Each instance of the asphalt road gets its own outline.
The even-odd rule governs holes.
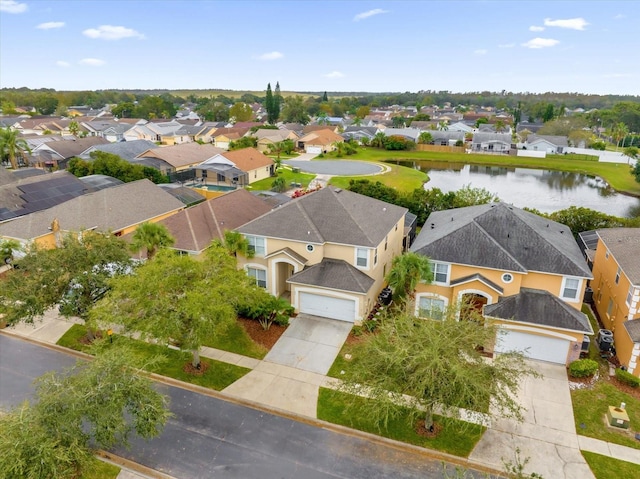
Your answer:
[[[173,416],[160,436],[148,442],[135,438],[130,450],[119,449],[112,452],[143,465],[181,479],[193,478],[266,479],[301,478],[305,479],[336,478],[364,479],[387,478],[443,478],[441,462],[422,455],[403,451],[326,429],[320,428],[257,410],[178,388],[158,384],[158,389],[170,397]],[[7,410],[33,394],[33,379],[51,369],[59,370],[72,365],[75,359],[65,354],[32,344],[16,338],[0,335],[0,407]]]
[[[381,172],[383,168],[374,163],[361,161],[327,160],[315,161],[284,160],[283,163],[291,166],[300,168],[304,172],[320,174],[347,176],[354,175],[369,175]]]

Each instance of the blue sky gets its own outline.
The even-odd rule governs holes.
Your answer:
[[[59,90],[132,89],[203,89],[264,90],[267,83],[279,81],[283,90],[316,91],[416,92],[420,90],[541,92],[545,91],[640,95],[640,1],[375,1],[216,1],[90,0],[64,1],[0,0],[0,87],[53,88]]]

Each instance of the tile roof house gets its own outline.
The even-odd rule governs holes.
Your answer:
[[[590,284],[593,290],[594,306],[605,328],[613,331],[616,354],[621,364],[636,376],[640,377],[640,234],[640,228],[612,228],[596,230],[597,244],[595,251],[589,252],[593,262],[593,279]]]
[[[308,153],[313,153],[318,154],[330,152],[336,149],[335,144],[338,143],[344,142],[344,138],[340,135],[332,130],[325,127],[306,134],[297,140],[297,147],[303,149]]]
[[[165,171],[161,170],[163,174],[179,171],[192,167],[224,151],[212,145],[203,145],[196,143],[187,143],[183,144],[150,149],[140,154],[136,159],[139,160],[150,158],[161,160],[169,166],[165,167]]]
[[[45,247],[55,247],[59,242],[58,232],[53,228],[54,220],[59,226],[59,231],[79,232],[89,230],[110,231],[119,237],[135,230],[139,224],[147,221],[156,222],[181,210],[184,206],[181,202],[148,180],[143,179],[79,196],[58,205],[4,222],[0,224],[0,238],[17,240],[26,245],[34,242]]]
[[[236,229],[246,237],[255,253],[253,258],[238,257],[238,262],[259,285],[264,287],[273,295],[287,297],[298,312],[351,322],[361,321],[372,310],[384,285],[384,277],[391,265],[393,258],[402,253],[406,209],[342,189],[328,187],[293,200]]]
[[[251,147],[230,151],[224,151],[209,158],[196,167],[196,176],[201,179],[204,184],[219,184],[223,183],[236,186],[245,186],[255,182],[272,176],[274,172],[274,161],[256,149]]]
[[[416,315],[437,318],[447,305],[466,300],[476,307],[484,309],[484,315],[500,326],[501,334],[494,350],[498,353],[513,350],[523,351],[530,358],[564,364],[578,358],[584,335],[594,334],[588,320],[581,310],[582,300],[587,282],[592,276],[569,227],[503,203],[488,204],[435,212],[430,215],[410,250],[430,258],[435,279],[429,284],[421,283],[416,290]]]
[[[238,189],[183,210],[159,222],[165,226],[176,241],[171,248],[193,255],[201,255],[214,239],[224,239],[224,231],[233,230],[258,217],[272,210],[269,204],[244,189]]]

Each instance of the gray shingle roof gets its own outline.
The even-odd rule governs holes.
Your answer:
[[[93,146],[80,156],[84,159],[90,158],[90,153],[93,151],[102,151],[108,153],[114,154],[128,161],[132,160],[142,153],[148,150],[158,148],[156,144],[148,140],[134,140],[130,141],[126,141]]]
[[[375,281],[366,274],[344,261],[330,258],[325,258],[319,263],[307,268],[300,272],[291,276],[286,282],[307,285],[318,287],[324,287],[337,290],[366,294],[373,285]]]
[[[367,247],[375,247],[379,245],[395,224],[402,220],[407,210],[400,207],[342,189],[331,187],[327,187],[292,201],[273,211],[244,225],[238,231],[245,234],[279,238],[321,244],[326,242]]]
[[[640,319],[634,319],[636,320],[625,321],[623,324],[633,342],[640,343]]]
[[[562,300],[546,291],[527,288],[522,288],[518,294],[502,298],[496,303],[484,306],[484,316],[544,326],[555,327],[590,334],[594,334],[589,322],[583,313],[568,305]]]
[[[624,273],[633,285],[640,286],[640,228],[611,228],[605,229],[597,230],[597,234],[609,250]]]
[[[116,231],[180,209],[184,206],[181,202],[148,180],[144,179],[80,196],[42,211],[35,212],[0,224],[0,235],[23,240],[27,240],[48,234],[50,225],[57,218],[62,231],[77,231],[94,227],[100,231]]]
[[[498,285],[482,275],[478,273],[459,278],[450,282],[450,286],[454,286],[476,280],[480,281],[501,294],[503,294],[503,288]]]
[[[591,278],[591,273],[569,228],[561,224],[503,203],[493,203],[484,205],[432,212],[410,250],[429,257],[434,260],[518,272],[532,271]]]

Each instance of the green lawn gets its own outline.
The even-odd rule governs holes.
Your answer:
[[[579,173],[602,177],[616,190],[640,196],[640,185],[630,173],[630,169],[627,164],[613,163],[601,163],[593,160],[589,156],[586,160],[584,155],[552,155],[545,158],[535,158],[494,155],[409,151],[390,151],[373,148],[360,148],[356,154],[349,156],[345,159],[383,162],[388,161],[429,161],[487,165],[495,165],[527,168],[546,169]],[[330,154],[325,157],[329,159],[335,159]]]
[[[284,178],[288,189],[292,182],[299,183],[304,187],[308,186],[310,182],[314,179],[316,175],[305,173],[293,173],[290,166],[284,165],[278,170],[277,175]],[[249,190],[259,191],[264,190],[271,190],[273,181],[274,181],[275,177],[270,177],[253,183],[246,188]]]
[[[121,470],[118,466],[103,461],[96,458],[94,467],[96,468],[90,472],[85,473],[81,475],[81,479],[116,479],[119,474]]]
[[[623,401],[626,405],[626,410],[629,415],[631,426],[635,431],[640,431],[640,401],[629,395],[620,391],[605,379],[600,379],[592,389],[583,389],[571,391],[576,427],[578,434],[634,448],[640,449],[640,442],[634,439],[633,434],[624,430],[618,430],[605,426],[604,417],[609,406],[619,406]]]
[[[174,350],[165,346],[150,344],[143,341],[136,340],[113,334],[113,343],[126,344],[132,348],[134,352],[145,358],[150,358],[156,356],[163,356],[166,360],[158,364],[145,368],[147,371],[218,391],[223,389],[248,373],[250,369],[245,368],[206,358],[201,358],[201,362],[208,365],[207,371],[200,377],[183,372],[184,365],[191,360],[191,354],[187,352]],[[86,327],[79,325],[75,325],[58,341],[59,345],[86,352],[87,347],[78,341],[86,332]]]
[[[236,322],[225,332],[227,333],[216,336],[204,344],[206,346],[258,359],[262,359],[268,351],[265,347],[254,342],[247,333],[240,323]]]
[[[330,184],[342,188],[348,188],[350,179],[367,179],[373,182],[378,181],[387,186],[395,188],[400,191],[404,191],[409,192],[421,187],[428,179],[427,175],[419,170],[389,163],[385,165],[390,168],[389,172],[383,174],[360,176],[337,176],[330,179]],[[355,159],[352,155],[342,159]]]
[[[409,425],[406,417],[395,419],[390,422],[387,428],[381,431],[365,415],[347,416],[344,412],[346,402],[348,395],[344,393],[324,388],[320,388],[317,414],[319,419],[415,445],[437,450],[462,457],[467,457],[478,442],[484,432],[485,428],[480,426],[464,424],[464,429],[460,426],[464,423],[457,421],[448,422],[446,427],[433,439],[423,437],[417,434],[413,427]],[[368,398],[356,398],[363,404],[357,409],[366,410]],[[438,415],[434,418],[438,422]]]
[[[582,454],[587,462],[596,479],[627,478],[640,478],[640,465],[616,459],[590,452],[582,451]]]

